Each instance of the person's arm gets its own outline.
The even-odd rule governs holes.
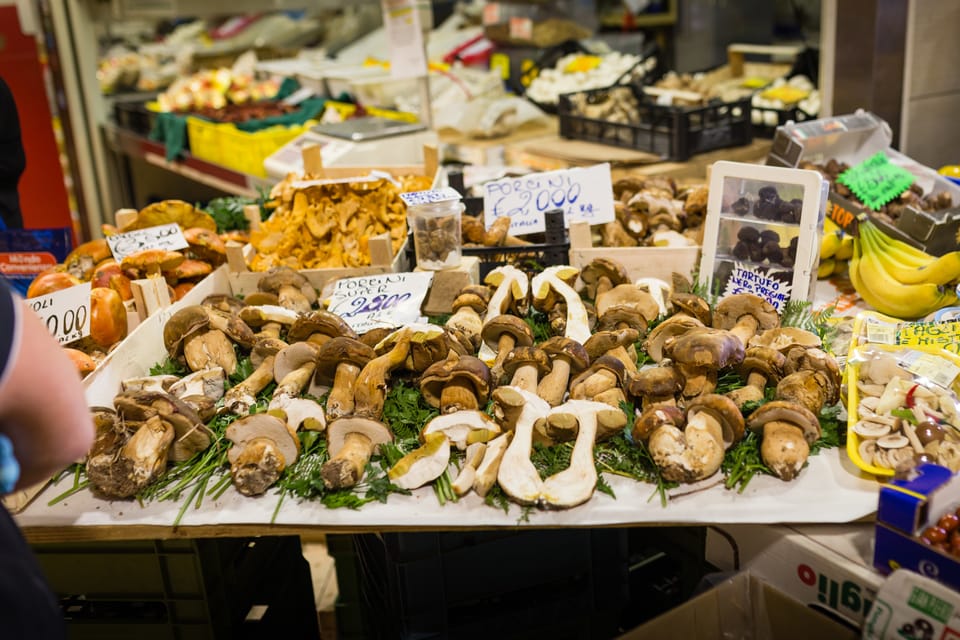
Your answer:
[[[93,440],[93,426],[80,379],[68,357],[48,332],[40,319],[24,302],[13,296],[5,284],[0,283],[0,323],[6,336],[0,336],[1,341],[9,336],[9,347],[0,346],[0,432],[12,441],[15,456],[20,466],[20,477],[16,488],[23,488],[45,480],[65,466],[81,458],[88,452]],[[2,358],[5,351],[10,351],[4,368]],[[12,309],[12,314],[3,312]]]

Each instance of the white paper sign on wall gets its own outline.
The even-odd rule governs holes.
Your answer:
[[[410,273],[396,273],[362,277],[346,278],[338,281],[329,300],[328,310],[340,316],[359,335],[374,328],[393,328],[417,322],[421,316],[420,308],[432,281],[433,272],[414,272]]]
[[[178,223],[170,223],[162,225],[141,229],[106,237],[107,243],[115,259],[119,261],[125,257],[147,249],[162,249],[172,251],[183,249],[189,246]]]
[[[67,344],[88,336],[90,332],[90,303],[91,283],[88,282],[48,294],[28,299],[25,301],[43,321],[51,335],[61,344]]]
[[[585,221],[591,224],[600,224],[612,221],[615,217],[610,165],[606,163],[593,166],[532,174],[489,182],[484,185],[485,224],[488,229],[498,217],[507,216],[511,218],[510,235],[521,235],[545,231],[545,212],[557,209],[564,210],[565,226],[574,221]]]

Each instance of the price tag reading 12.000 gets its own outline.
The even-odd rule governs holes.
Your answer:
[[[90,332],[90,305],[91,283],[87,282],[79,285],[34,298],[30,298],[25,301],[41,317],[50,333],[61,344],[67,344],[88,336]]]
[[[609,163],[588,167],[533,174],[489,182],[484,185],[485,224],[488,229],[498,217],[511,217],[510,235],[521,235],[545,231],[545,212],[558,209],[563,210],[565,226],[575,221],[585,221],[591,224],[600,224],[613,221],[615,217],[610,169]]]

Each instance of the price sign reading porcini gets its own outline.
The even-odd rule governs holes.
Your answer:
[[[51,335],[61,344],[67,344],[88,336],[90,332],[90,307],[91,283],[87,282],[82,284],[37,297],[27,299],[26,302],[43,321]]]
[[[605,163],[599,165],[533,174],[489,182],[484,185],[485,224],[488,229],[497,218],[507,216],[511,218],[510,235],[521,235],[545,231],[545,212],[558,209],[564,210],[565,226],[576,221],[585,221],[591,224],[602,224],[615,219],[610,165]]]
[[[425,272],[397,273],[339,279],[329,300],[328,310],[338,315],[355,331],[359,334],[374,328],[393,328],[417,322],[420,317],[420,308],[432,281],[433,273]]]

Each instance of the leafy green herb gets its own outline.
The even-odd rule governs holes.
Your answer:
[[[433,487],[434,491],[440,505],[442,506],[447,502],[457,502],[458,498],[453,489],[448,467],[434,482]]]
[[[508,513],[510,508],[511,503],[507,495],[506,495],[498,484],[494,483],[488,492],[484,497],[484,503],[489,506],[500,509],[505,513]]]
[[[573,449],[573,442],[569,441],[550,446],[546,446],[540,443],[534,443],[533,450],[531,456],[531,461],[537,469],[542,480],[568,468]]]
[[[720,468],[726,477],[725,484],[726,489],[735,489],[741,494],[755,475],[760,474],[773,475],[772,471],[763,463],[760,452],[760,438],[755,432],[749,431],[742,440],[728,449]]]
[[[385,399],[383,411],[383,419],[390,427],[397,439],[416,439],[427,422],[438,415],[439,411],[427,404],[418,388],[403,380],[397,380],[390,389]]]
[[[792,327],[802,329],[813,333],[817,333],[817,324],[814,316],[812,312],[812,305],[809,301],[797,300],[791,300],[786,303],[781,319],[781,325],[787,327]]]
[[[890,411],[892,416],[900,418],[907,421],[915,427],[918,423],[916,416],[912,410],[904,408],[895,408]]]
[[[643,342],[642,340],[635,343],[635,351],[637,355],[636,364],[638,370],[648,364],[654,364],[653,360],[643,348]]]
[[[440,326],[444,326],[451,316],[453,314],[443,314],[435,316],[428,316],[428,323]]]
[[[839,405],[823,408],[818,416],[821,426],[821,437],[810,446],[810,455],[816,455],[820,451],[826,449],[842,447],[846,446],[846,423],[841,421],[839,417],[841,409]]]
[[[718,378],[717,385],[714,393],[719,394],[725,394],[742,387],[745,385],[743,380],[734,369],[728,369],[721,372]]]
[[[251,204],[258,204],[258,200],[237,196],[225,196],[210,200],[203,209],[212,216],[217,226],[217,234],[232,230],[249,230],[249,223],[244,214],[244,207]],[[263,213],[261,207],[261,219]]]
[[[599,473],[609,473],[633,479],[637,481],[653,483],[656,487],[654,495],[658,495],[662,506],[666,506],[668,501],[667,492],[680,485],[663,478],[658,467],[649,452],[644,443],[634,443],[627,439],[626,434],[619,434],[597,445],[594,451],[595,465]],[[614,495],[611,488],[610,494]]]
[[[185,366],[178,361],[167,356],[163,361],[157,363],[150,367],[149,371],[149,375],[153,376],[160,375],[175,375],[181,377],[188,375],[190,372]]]
[[[546,313],[541,312],[531,308],[524,320],[530,328],[534,337],[534,343],[538,344],[548,339],[552,336],[550,321]]]
[[[244,356],[238,359],[238,364],[235,373],[231,374],[228,378],[229,385],[232,387],[240,383],[252,374],[256,369],[249,356]]]

